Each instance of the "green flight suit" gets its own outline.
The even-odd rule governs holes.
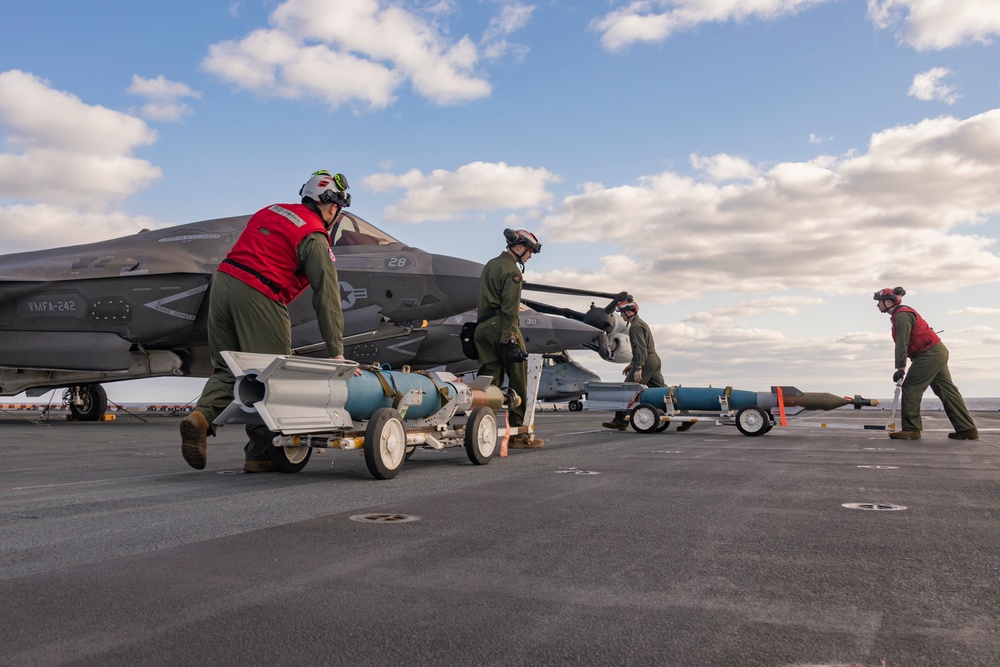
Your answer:
[[[630,369],[625,378],[625,382],[635,382],[635,369],[641,369],[641,383],[649,387],[666,387],[661,371],[661,360],[656,351],[651,331],[646,323],[636,315],[629,324],[629,338],[632,351],[632,359],[630,363]],[[625,411],[617,411],[615,417],[615,421],[624,422],[627,414]]]
[[[493,385],[502,388],[506,374],[509,388],[522,398],[521,405],[507,412],[510,426],[523,426],[526,411],[527,393],[527,362],[510,362],[507,357],[508,342],[513,338],[523,352],[526,348],[519,326],[519,310],[523,281],[523,276],[512,254],[506,250],[487,263],[482,271],[478,304],[478,313],[481,320],[476,327],[474,338],[478,355],[479,366],[478,373],[482,376],[491,376]]]
[[[291,354],[291,326],[287,307],[229,274],[216,272],[212,280],[209,300],[208,339],[213,365],[213,374],[206,382],[196,408],[208,420],[213,436],[216,428],[212,421],[233,401],[235,378],[220,354],[222,350],[284,355]],[[312,233],[300,242],[297,249],[300,265],[313,289],[313,305],[321,332],[331,358],[343,354],[343,318],[336,265],[330,258],[329,240],[322,234]],[[248,460],[268,460],[268,447],[275,434],[262,425],[247,425],[246,430],[249,440],[244,449]]]
[[[646,323],[637,314],[629,324],[629,337],[632,350],[631,370],[627,378],[629,382],[634,381],[636,368],[642,370],[642,383],[650,387],[664,387],[665,383],[661,371],[661,360],[656,351],[651,331]]]
[[[945,412],[957,433],[976,428],[962,396],[952,380],[948,366],[949,352],[942,341],[933,346],[916,354],[912,359],[902,385],[901,415],[903,431],[922,431],[922,421],[920,407],[922,397],[928,386],[941,401]],[[895,354],[896,368],[905,368],[909,341],[917,317],[911,312],[899,312],[894,317],[896,331]]]

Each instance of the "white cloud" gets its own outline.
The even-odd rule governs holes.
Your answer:
[[[399,87],[408,80],[416,93],[439,105],[459,104],[491,95],[492,88],[479,69],[480,51],[467,35],[453,42],[438,21],[458,8],[447,2],[423,10],[434,19],[426,19],[400,5],[371,0],[286,0],[268,17],[271,28],[257,30],[242,38],[213,44],[202,64],[205,69],[238,86],[265,96],[293,99],[316,97],[335,109],[345,103],[357,102],[371,109],[383,109],[394,102]],[[533,8],[517,3],[502,6],[500,16],[492,21],[483,40],[491,58],[512,50],[503,37],[526,24]]]
[[[721,306],[713,310],[700,312],[686,318],[686,322],[715,323],[730,323],[736,318],[781,315],[795,315],[801,313],[803,308],[810,306],[818,306],[824,303],[823,298],[813,297],[798,297],[772,296],[763,298]]]
[[[950,315],[990,316],[1000,315],[1000,308],[970,306],[956,310],[948,311],[949,316]]]
[[[654,340],[658,341],[657,352],[665,359],[666,379],[669,385],[730,387],[750,391],[767,391],[773,385],[794,386],[803,391],[827,392],[843,396],[862,392],[862,388],[878,384],[878,379],[891,393],[891,340],[887,333],[860,332],[843,336],[836,340],[822,337],[822,331],[813,336],[793,337],[782,331],[766,327],[734,326],[731,321],[692,325],[683,323],[650,325]]]
[[[636,0],[591,22],[590,29],[600,33],[602,45],[609,51],[619,51],[636,42],[660,42],[670,37],[673,33],[692,28],[702,23],[713,22],[742,21],[752,18],[772,20],[831,0],[736,0]]]
[[[132,82],[126,92],[147,98],[147,103],[141,107],[140,114],[151,120],[179,121],[184,116],[193,112],[190,106],[180,101],[181,98],[189,97],[195,99],[201,99],[201,93],[193,90],[185,84],[167,80],[161,75],[154,79],[146,79],[133,74]]]
[[[482,39],[483,53],[488,60],[496,60],[513,51],[518,62],[523,61],[528,51],[527,46],[510,44],[505,37],[526,26],[529,22],[535,7],[517,2],[502,7],[499,14],[491,19]]]
[[[716,183],[669,171],[643,178],[635,185],[607,186],[586,183],[581,193],[564,198],[560,210],[544,218],[538,232],[550,243],[594,241],[629,249],[629,266],[616,266],[617,256],[606,257],[601,271],[570,276],[554,272],[539,281],[599,289],[602,284],[635,284],[634,275],[644,276],[636,298],[667,303],[712,292],[758,293],[799,288],[827,293],[870,293],[874,286],[892,283],[939,293],[970,284],[990,284],[1000,281],[1000,261],[993,236],[975,234],[975,228],[1000,211],[1000,113],[999,109],[965,119],[942,117],[873,134],[866,153],[777,164],[751,181]]]
[[[693,152],[689,158],[692,166],[696,169],[703,172],[715,181],[752,179],[758,176],[759,170],[743,158],[720,153],[711,157],[702,157]]]
[[[65,202],[72,200],[75,205],[100,205],[123,197],[146,187],[162,175],[160,169],[131,155],[134,148],[155,143],[157,135],[142,120],[104,107],[88,105],[72,94],[52,89],[47,82],[25,72],[11,70],[0,74],[0,126],[5,132],[5,143],[13,151],[0,153],[0,197],[22,201]]]
[[[202,64],[207,70],[244,89],[266,96],[294,99],[314,97],[322,100],[333,109],[350,102],[363,102],[371,109],[385,108],[395,100],[394,91],[403,81],[403,75],[383,65],[358,58],[348,53],[336,52],[324,45],[306,46],[287,34],[272,30],[258,30],[239,41],[227,41],[212,45]]]
[[[89,212],[73,209],[70,204],[55,203],[15,205],[0,207],[0,228],[6,238],[0,239],[5,253],[17,252],[87,243],[124,236],[160,226],[155,220],[146,216],[131,216],[119,211],[104,212],[100,211]]]
[[[108,205],[145,188],[162,176],[161,170],[148,162],[131,156],[133,149],[156,142],[156,134],[140,119],[99,106],[88,105],[72,94],[52,89],[47,82],[25,72],[11,70],[0,74],[0,126],[4,133],[2,144],[12,149],[0,154],[0,228],[7,238],[0,238],[5,253],[60,244],[82,243],[135,232],[152,225],[152,221],[106,210]]]
[[[818,135],[814,133],[809,133],[809,143],[814,144],[820,144],[832,140],[833,138],[832,136],[828,137],[823,137]]]
[[[376,192],[387,192],[399,189],[407,190],[402,199],[385,209],[381,218],[388,221],[413,222],[453,220],[467,214],[512,209],[532,209],[551,199],[552,195],[546,189],[547,184],[558,182],[560,178],[546,169],[508,165],[502,162],[498,163],[473,162],[459,168],[455,171],[435,170],[427,174],[415,169],[402,174],[383,173],[370,175],[363,179],[364,186]]]
[[[693,28],[700,24],[753,19],[773,20],[805,10],[831,0],[635,0],[592,21],[589,29],[601,34],[601,43],[608,51],[619,51],[637,42],[660,43],[677,32]],[[901,40],[917,50],[939,50],[973,42],[987,43],[1000,32],[1000,4],[993,1],[972,0],[868,0],[868,13],[876,29],[894,29]]]
[[[113,155],[128,151],[137,146],[153,144],[157,134],[138,119],[104,107],[87,105],[70,93],[53,90],[47,82],[31,74],[16,69],[0,73],[0,121],[8,130],[7,141],[21,148],[58,149],[98,155]]]
[[[950,105],[954,104],[958,98],[955,87],[943,83],[942,79],[952,73],[949,69],[942,67],[936,67],[924,72],[916,74],[908,92],[908,96],[927,101],[937,100],[942,101]]]
[[[901,40],[919,51],[939,50],[973,42],[990,43],[991,39],[1000,34],[1000,4],[994,1],[969,0],[868,0],[868,11],[877,29],[894,29]]]

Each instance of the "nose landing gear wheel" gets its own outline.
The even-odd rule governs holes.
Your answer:
[[[770,415],[764,410],[757,406],[745,406],[736,412],[735,418],[736,426],[741,433],[746,436],[759,436],[768,432],[772,426]]]
[[[496,416],[490,408],[483,406],[476,408],[471,412],[465,428],[464,442],[468,457],[475,465],[486,465],[493,457],[496,450],[498,430]]]
[[[390,479],[396,476],[403,464],[406,447],[406,434],[399,412],[392,408],[379,408],[372,416],[365,431],[364,452],[366,464],[371,474],[378,479]]]

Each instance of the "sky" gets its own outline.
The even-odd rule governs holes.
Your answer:
[[[844,395],[891,396],[894,362],[888,317],[878,312],[872,293],[896,285],[947,343],[953,379],[966,397],[1000,396],[1000,254],[1000,0],[673,0],[591,1],[177,0],[167,3],[7,0],[0,35],[0,253],[34,250],[112,238],[154,228],[252,212],[276,202],[295,202],[300,185],[318,168],[341,172],[350,178],[353,211],[411,246],[484,262],[502,251],[504,227],[531,229],[544,247],[527,265],[527,281],[633,294],[652,330],[667,384],[762,390],[778,384]],[[203,380],[169,379],[106,385],[112,400],[193,401]],[[610,382],[621,378],[622,367],[583,351],[572,355]],[[570,297],[559,304],[586,309],[589,300]]]

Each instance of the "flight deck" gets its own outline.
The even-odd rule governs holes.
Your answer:
[[[973,412],[982,439],[953,442],[944,412],[924,412],[924,439],[899,442],[872,431],[778,428],[757,439],[705,420],[682,434],[671,427],[655,436],[602,429],[602,412],[540,412],[534,430],[546,443],[476,467],[461,449],[417,450],[399,478],[374,480],[358,451],[317,450],[307,468],[296,474],[242,474],[244,431],[231,425],[209,440],[207,469],[195,472],[181,459],[177,416],[159,412],[121,413],[111,422],[75,422],[24,411],[0,411],[0,600],[0,665],[216,664],[459,665],[865,665],[1000,665],[1000,552],[996,545],[1000,500],[1000,412]],[[799,415],[795,420],[885,421],[883,409],[842,410]]]

